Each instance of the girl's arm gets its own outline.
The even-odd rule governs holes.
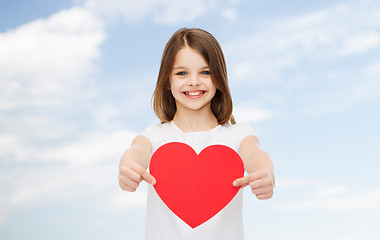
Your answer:
[[[274,174],[274,170],[272,162],[267,152],[266,152],[260,148],[259,141],[256,136],[246,136],[240,144],[239,151],[243,161],[246,170],[248,174],[247,176],[238,179],[233,182],[234,187],[240,186],[243,187],[250,185],[253,194],[255,194],[258,199],[262,200],[271,198],[273,195],[273,191],[275,183]]]
[[[152,151],[152,146],[150,142],[146,137],[142,136],[137,136],[132,142],[131,147],[126,150],[122,156],[119,165],[119,184],[121,189],[130,192],[135,192],[139,185],[142,180],[154,185],[156,181],[153,176],[146,171],[148,167],[149,163],[149,159]]]

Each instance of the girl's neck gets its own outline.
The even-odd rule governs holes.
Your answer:
[[[196,132],[207,131],[212,129],[219,125],[217,120],[213,113],[212,114],[211,108],[209,111],[205,109],[202,110],[190,111],[177,111],[173,119],[173,121],[177,127],[181,129],[184,132]]]

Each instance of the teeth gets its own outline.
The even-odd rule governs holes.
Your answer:
[[[185,92],[186,95],[195,96],[197,96],[203,94],[203,91],[199,91],[197,92]]]

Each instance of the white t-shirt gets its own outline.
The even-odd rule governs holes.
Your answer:
[[[243,190],[239,191],[227,206],[210,219],[196,228],[192,228],[173,213],[165,204],[158,195],[152,185],[148,185],[147,209],[146,224],[146,240],[240,240],[244,239],[244,235],[242,217]],[[255,135],[252,128],[247,124],[237,124],[233,125],[229,124],[219,125],[211,130],[202,132],[192,132],[186,133],[179,129],[172,121],[168,123],[152,125],[140,134],[148,138],[152,145],[152,154],[161,146],[170,142],[182,142],[192,147],[198,155],[206,147],[212,145],[224,145],[229,147],[239,153],[239,149],[240,143],[244,137],[251,135]]]

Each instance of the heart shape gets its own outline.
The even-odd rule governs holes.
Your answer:
[[[163,145],[155,151],[151,159],[150,166],[150,173],[156,178],[157,182],[154,187],[158,195],[171,211],[191,227],[194,228],[209,220],[225,207],[234,197],[239,192],[239,187],[234,187],[232,183],[236,179],[244,176],[244,165],[238,153],[229,147],[222,145],[215,145],[209,146],[204,149],[197,155],[195,151],[188,145],[180,142],[172,142]]]

